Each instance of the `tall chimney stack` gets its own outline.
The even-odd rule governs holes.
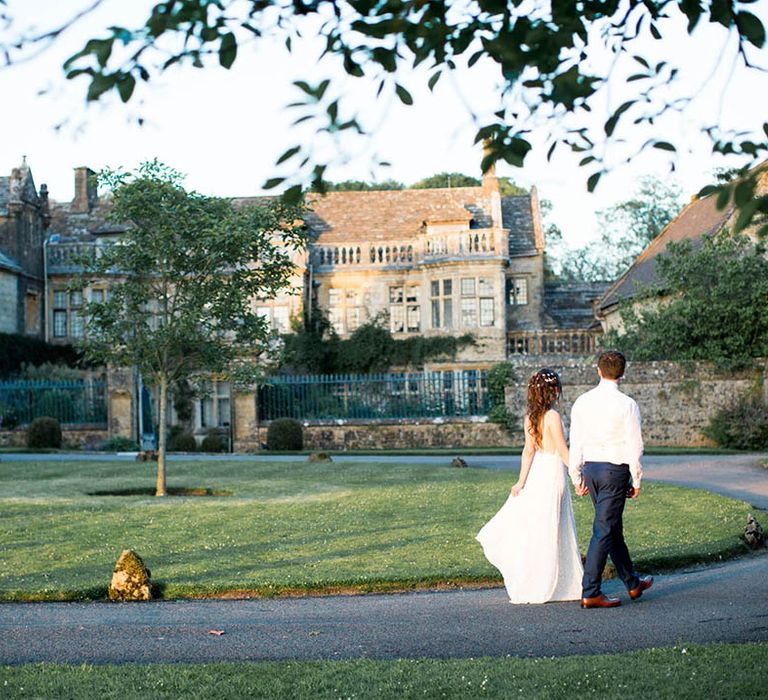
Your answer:
[[[492,222],[495,228],[503,228],[500,198],[500,194],[498,180],[496,173],[495,163],[491,163],[483,172],[482,177],[482,182],[483,194],[490,200]],[[483,143],[483,161],[490,154],[490,142],[486,138]]]
[[[96,173],[89,168],[83,166],[74,168],[75,176],[75,194],[71,206],[71,211],[79,213],[87,213],[92,209],[96,202],[97,198]]]

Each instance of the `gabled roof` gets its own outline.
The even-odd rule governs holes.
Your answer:
[[[611,283],[605,282],[570,282],[550,281],[544,283],[544,294],[543,303],[544,311],[542,320],[545,327],[564,329],[578,329],[585,330],[599,325],[593,314],[592,303],[605,293]]]
[[[474,220],[475,227],[487,227],[491,225],[490,202],[482,187],[464,187],[439,189],[333,192],[307,199],[309,210],[304,220],[316,238],[324,242],[349,241],[350,239],[383,241],[408,239],[417,236],[425,222],[436,223]]]
[[[723,210],[718,210],[716,206],[716,196],[710,196],[701,199],[695,198],[680,212],[644,250],[625,273],[610,287],[597,304],[598,309],[603,310],[635,295],[638,290],[657,281],[657,257],[664,252],[670,242],[689,240],[696,244],[706,234],[713,234],[722,229],[735,210],[732,205]]]
[[[128,226],[116,224],[107,220],[107,216],[111,208],[111,200],[107,198],[99,198],[91,210],[87,212],[73,212],[71,202],[61,203],[51,201],[50,208],[51,219],[49,229],[51,234],[59,234],[64,237],[71,238],[82,238],[86,239],[90,236],[97,236],[121,233],[126,230]]]

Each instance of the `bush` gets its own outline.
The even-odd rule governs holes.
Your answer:
[[[224,436],[217,429],[210,429],[201,444],[201,451],[206,452],[213,452],[215,453],[227,451],[227,442]]]
[[[270,422],[267,432],[267,449],[273,451],[301,451],[303,448],[303,429],[301,424],[297,420],[289,418],[280,418]]]
[[[27,446],[31,448],[57,448],[61,447],[62,441],[62,435],[59,421],[54,418],[48,417],[40,417],[33,420],[27,430]]]
[[[181,426],[172,426],[169,431],[167,439],[166,448],[168,452],[192,452],[197,451],[197,443],[194,437],[191,433],[185,432]]]
[[[763,450],[768,449],[768,405],[758,395],[748,395],[729,407],[720,410],[711,418],[709,423],[703,430],[704,434],[715,441],[720,447],[749,450]]]
[[[100,448],[105,451],[138,451],[138,445],[136,441],[123,436],[114,436],[105,441]]]

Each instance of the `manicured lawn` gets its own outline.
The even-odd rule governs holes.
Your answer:
[[[201,487],[232,492],[232,497],[92,496],[90,492],[153,487],[155,466],[144,462],[0,462],[0,600],[60,600],[104,597],[115,560],[124,548],[134,548],[142,555],[166,598],[233,593],[271,595],[292,591],[375,590],[499,580],[496,570],[487,563],[473,536],[505,500],[515,475],[494,470],[451,468],[406,463],[398,464],[367,463],[329,464],[244,462],[240,461],[170,462],[169,487]],[[749,505],[704,492],[645,482],[640,500],[628,503],[625,520],[628,541],[638,569],[642,571],[715,560],[744,550],[738,537],[746,521]],[[576,499],[576,516],[582,550],[589,538],[593,508],[587,499]]]
[[[503,658],[498,659],[296,662],[292,661],[248,664],[206,664],[95,666],[32,665],[0,668],[0,687],[4,698],[65,698],[89,700],[93,698],[248,698],[375,698],[379,699],[436,698],[605,698],[751,698],[766,697],[765,670],[768,665],[768,644],[714,645],[652,649],[614,655],[534,659]]]

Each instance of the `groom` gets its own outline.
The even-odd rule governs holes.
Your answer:
[[[626,359],[619,351],[608,350],[599,356],[597,368],[600,381],[596,387],[580,396],[571,408],[569,473],[579,497],[589,493],[595,508],[593,531],[586,558],[582,587],[581,608],[614,607],[622,604],[619,598],[606,596],[601,591],[602,574],[609,555],[632,600],[639,598],[654,582],[651,576],[640,577],[635,571],[624,539],[622,515],[627,497],[634,499],[639,496],[642,473],[640,458],[643,452],[640,415],[636,402],[619,390],[619,380],[624,374]]]

